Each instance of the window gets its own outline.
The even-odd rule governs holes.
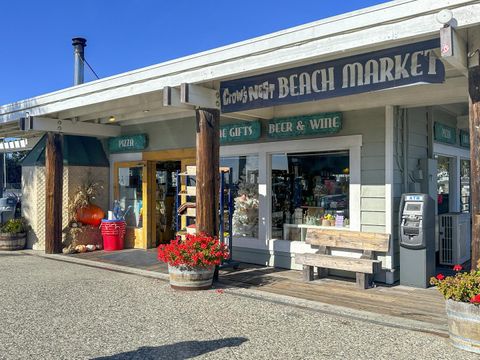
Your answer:
[[[451,158],[443,156],[437,156],[437,200],[438,214],[442,214],[450,212],[450,201],[449,197],[450,193],[450,162]]]
[[[350,181],[349,160],[349,151],[338,151],[336,152],[319,152],[280,154],[271,154],[272,171],[271,175],[272,181],[272,230],[271,237],[276,239],[295,240],[301,240],[304,227],[326,226],[349,227],[349,185]]]
[[[460,212],[470,212],[470,204],[471,200],[470,193],[470,160],[460,160]]]
[[[233,156],[221,157],[220,162],[221,166],[230,167],[232,171],[234,210],[232,217],[232,222],[233,236],[238,237],[258,238],[258,207],[259,203],[258,184],[259,167],[258,164],[258,155],[247,155],[245,156]]]

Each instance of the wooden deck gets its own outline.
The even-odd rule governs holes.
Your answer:
[[[220,272],[220,285],[244,288],[250,288],[272,294],[284,295],[306,300],[357,310],[397,317],[403,319],[413,320],[432,325],[432,329],[447,328],[444,300],[435,288],[423,289],[412,288],[403,286],[388,286],[381,284],[374,288],[360,291],[353,280],[327,278],[306,283],[302,281],[302,272],[298,271],[266,267],[242,263],[239,270],[225,269]],[[89,253],[70,255],[69,256],[164,273],[168,272],[167,266],[156,259],[156,250],[130,250],[107,252],[100,251]]]
[[[365,290],[358,289],[354,281],[334,278],[328,278],[306,283],[302,281],[302,272],[298,271],[267,268],[255,268],[244,264],[239,271],[227,270],[221,273],[220,282],[237,287],[250,288],[271,293],[290,296],[302,299],[358,310],[424,322],[432,325],[436,328],[447,328],[444,300],[435,288],[421,289],[402,286],[388,286],[381,284],[374,288]]]

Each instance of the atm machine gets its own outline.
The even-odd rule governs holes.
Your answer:
[[[399,220],[400,260],[400,284],[403,285],[424,288],[428,288],[430,277],[435,276],[435,202],[428,194],[414,193],[407,193],[402,195],[400,206]]]

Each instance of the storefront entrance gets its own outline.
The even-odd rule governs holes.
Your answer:
[[[180,149],[178,150],[171,150],[148,152],[142,154],[143,161],[129,162],[116,162],[114,166],[114,200],[118,200],[122,209],[126,212],[127,232],[125,240],[125,248],[141,248],[145,249],[155,247],[162,243],[166,243],[174,238],[176,225],[175,209],[176,185],[176,172],[184,170],[186,165],[195,165],[195,149]]]

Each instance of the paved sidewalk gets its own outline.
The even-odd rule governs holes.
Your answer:
[[[443,336],[384,325],[339,314],[331,314],[294,303],[272,301],[268,294],[257,291],[233,288],[223,291],[214,290],[190,293],[172,291],[166,281],[71,263],[18,253],[3,253],[0,257],[0,359],[188,359],[192,358],[219,359],[342,359],[477,359],[477,356],[453,348]]]
[[[226,269],[221,271],[219,282],[215,283],[215,287],[231,291],[242,292],[242,296],[269,298],[274,301],[317,310],[326,313],[341,314],[386,325],[434,333],[444,336],[448,335],[444,301],[435,288],[425,289],[418,289],[401,286],[388,287],[382,286],[367,290],[358,290],[353,282],[328,278],[304,284],[300,271],[273,268],[241,263],[240,270]],[[26,251],[27,253],[75,263],[166,280],[168,280],[168,267],[157,260],[155,249],[147,250],[130,249],[125,251],[109,252],[102,251],[70,255],[46,255],[41,252]]]

